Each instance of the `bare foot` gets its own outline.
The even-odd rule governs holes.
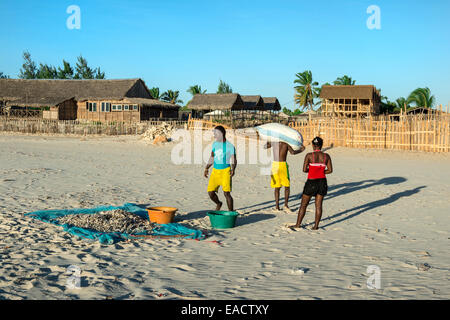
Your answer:
[[[319,229],[318,226],[314,226],[314,227],[310,229],[312,230],[318,230]]]
[[[222,206],[222,202],[219,201],[219,202],[216,207],[216,211],[219,211],[220,210]]]
[[[280,208],[274,207],[276,208],[272,208],[272,212],[279,213],[283,212],[282,211]]]

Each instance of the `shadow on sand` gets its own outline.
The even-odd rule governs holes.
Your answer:
[[[408,190],[403,191],[392,195],[386,198],[370,202],[332,215],[321,220],[321,224],[322,223],[336,218],[343,217],[337,220],[321,226],[323,228],[328,227],[332,225],[355,217],[365,212],[388,205],[394,202],[403,197],[409,197],[420,192],[421,189],[426,188],[426,186],[421,186],[416,188]],[[312,222],[304,226],[307,226],[315,224]]]
[[[408,180],[403,177],[386,177],[381,179],[377,180],[372,179],[345,183],[334,185],[329,186],[328,193],[325,199],[328,199],[347,194],[379,185],[392,185],[402,183]],[[270,200],[272,201],[268,201],[253,205],[239,208],[238,210],[242,210],[255,208],[257,210],[263,210],[271,208],[275,206],[275,200]],[[300,203],[295,204],[297,207],[294,209],[292,205],[292,202],[301,200],[302,194],[301,193],[297,195],[290,195],[289,200],[291,209],[295,211],[299,209]],[[280,197],[280,205],[283,205],[285,197]],[[313,203],[314,198],[310,199]],[[281,194],[283,194],[283,190],[281,190]]]

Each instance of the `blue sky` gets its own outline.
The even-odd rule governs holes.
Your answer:
[[[190,98],[186,88],[197,83],[210,93],[215,93],[220,79],[230,84],[234,92],[278,97],[282,105],[293,108],[293,82],[296,73],[311,69],[314,80],[322,84],[345,74],[350,76],[359,84],[373,84],[392,100],[407,95],[417,87],[429,87],[440,105],[450,103],[450,27],[448,21],[450,10],[450,1],[380,0],[254,1],[241,0],[213,1],[150,0],[134,1],[86,1],[76,0],[40,1],[0,0],[0,7],[0,71],[16,79],[23,62],[22,53],[28,49],[34,61],[60,66],[64,58],[73,64],[81,53],[93,67],[100,66],[106,73],[107,78],[142,78],[149,87],[157,86],[163,91],[168,89],[179,90],[185,104]],[[81,30],[70,30],[66,27],[67,9],[72,4],[81,8]],[[377,5],[381,11],[381,30],[369,30],[365,24],[370,15],[366,11],[370,5]]]

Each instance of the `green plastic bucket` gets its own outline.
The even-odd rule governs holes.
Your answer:
[[[216,229],[226,229],[235,227],[236,219],[238,215],[238,213],[234,211],[210,211],[206,214],[210,217],[211,226]]]

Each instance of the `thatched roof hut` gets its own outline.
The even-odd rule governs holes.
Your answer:
[[[264,97],[263,100],[265,106],[265,110],[281,111],[281,106],[277,98],[275,97]]]
[[[353,117],[373,115],[379,114],[381,100],[380,91],[376,89],[373,85],[324,85],[321,90],[320,97],[322,100],[321,110],[323,115],[328,116],[348,116]]]
[[[53,106],[68,99],[73,98],[78,101],[97,100],[124,100],[125,103],[130,102],[151,106],[155,106],[165,108],[179,108],[179,106],[158,100],[152,99],[148,89],[143,80],[138,79],[120,79],[106,80],[102,79],[84,80],[22,79],[0,79],[0,101],[4,101],[6,105],[41,106]]]
[[[264,102],[261,96],[259,95],[241,95],[242,100],[244,103],[244,109],[247,110],[265,110],[265,107]]]
[[[244,103],[240,95],[235,93],[230,93],[228,94],[196,94],[193,98],[189,104],[189,109],[199,111],[212,110],[242,110],[245,108]]]
[[[66,120],[83,119],[95,121],[133,121],[146,120],[157,117],[177,117],[180,106],[166,102],[152,99],[149,90],[142,79],[120,79],[108,80],[100,79],[84,80],[22,79],[0,79],[0,106],[25,107],[55,107],[69,111],[59,111],[58,117],[52,119]]]
[[[372,85],[323,85],[320,95],[320,98],[331,99],[367,99],[380,100],[380,92]]]

